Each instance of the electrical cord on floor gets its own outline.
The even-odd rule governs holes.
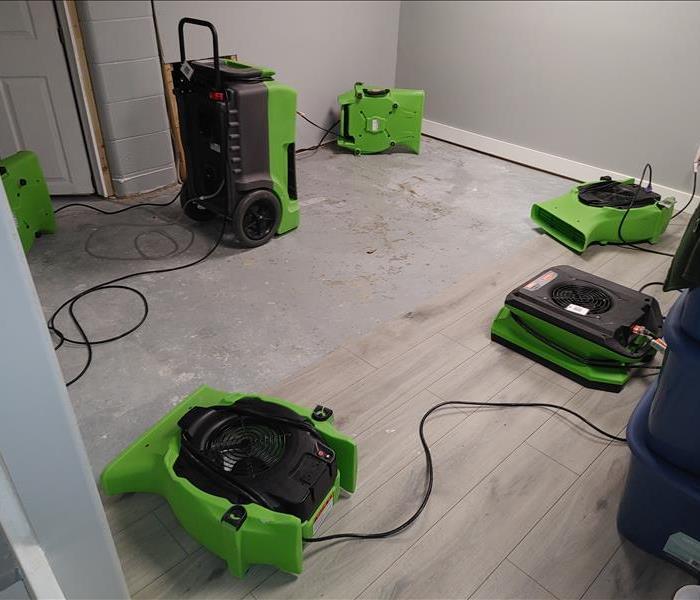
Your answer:
[[[156,203],[146,202],[135,204],[113,211],[107,211],[87,203],[69,203],[58,208],[53,212],[56,214],[68,208],[77,207],[86,208],[102,214],[111,215],[118,214],[138,208],[149,207],[164,207],[172,205],[181,195],[184,187],[184,184],[174,197],[170,200],[164,203]]]
[[[687,203],[678,211],[670,219],[674,219],[684,212],[690,205],[695,197],[697,185],[697,174],[698,176],[697,170],[694,170],[693,175],[693,184],[691,194],[689,199]],[[697,165],[695,165],[695,169],[697,169]]]
[[[431,451],[425,437],[424,428],[428,417],[434,412],[446,406],[465,406],[511,408],[527,407],[538,408],[547,408],[567,413],[575,417],[599,434],[615,442],[626,443],[626,438],[605,431],[580,414],[563,406],[547,403],[472,402],[468,401],[445,401],[433,406],[424,413],[421,419],[418,430],[420,440],[424,453],[427,473],[426,489],[422,501],[414,513],[407,519],[399,525],[389,530],[372,533],[343,533],[333,534],[311,538],[303,538],[304,542],[312,543],[317,542],[325,542],[344,539],[382,539],[391,537],[403,531],[415,522],[424,510],[431,496],[434,480],[434,471]]]
[[[649,282],[640,287],[638,291],[642,292],[649,287],[654,286],[663,286],[665,282],[660,282],[652,281],[654,282]]]
[[[626,243],[624,244],[619,244],[619,247],[626,249],[637,250],[658,255],[674,258],[674,254],[669,253],[661,251],[654,250],[649,248],[644,248],[631,243]]]
[[[194,261],[173,267],[145,270],[127,274],[95,285],[70,297],[53,312],[47,322],[48,330],[60,340],[53,350],[59,350],[66,342],[86,347],[87,353],[85,364],[78,374],[66,383],[67,387],[78,381],[88,370],[92,363],[93,353],[93,346],[108,343],[122,339],[140,328],[147,318],[149,311],[148,301],[142,292],[130,286],[116,284],[139,276],[166,273],[187,269],[203,262],[212,255],[219,246],[223,238],[227,222],[225,219],[219,234],[214,244],[204,255]],[[78,301],[92,293],[109,289],[119,289],[128,291],[137,295],[143,304],[143,314],[140,320],[133,326],[127,330],[111,337],[97,340],[90,339],[75,312],[75,306]],[[68,338],[56,325],[56,317],[66,308],[70,317],[79,334],[79,339]],[[193,198],[186,202],[183,207],[192,202],[204,201],[218,194],[222,188],[223,183],[214,194]],[[182,188],[170,202],[159,206],[165,206],[174,202],[182,193]],[[135,205],[127,208],[134,208],[139,205]],[[88,205],[84,205],[89,208],[95,208]],[[115,214],[113,211],[105,214]],[[124,212],[120,210],[115,213]]]
[[[652,184],[652,166],[646,162],[636,190],[619,223],[617,234],[620,241],[620,247],[637,250],[649,253],[670,257],[672,258],[674,254],[669,253],[642,247],[628,241],[623,237],[622,228],[631,210],[636,203],[637,199],[642,188],[643,181],[648,171],[648,187],[650,188]]]
[[[313,126],[321,130],[322,131],[327,132],[328,128],[322,126],[317,123],[306,116],[306,114],[300,111],[296,111],[296,114]],[[331,129],[336,125],[333,125],[329,128]]]
[[[313,151],[312,156],[322,146],[327,136],[332,133],[334,128],[339,125],[340,121],[339,119],[328,128],[319,125],[310,119],[303,113],[297,111],[297,114],[313,126],[319,129],[324,132],[324,134],[318,143],[314,146],[303,148],[297,149],[295,153],[298,154],[310,151]]]

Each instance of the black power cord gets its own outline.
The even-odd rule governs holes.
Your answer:
[[[313,126],[325,132],[329,129],[319,124],[312,120],[303,113],[299,111],[296,111],[296,114]],[[332,129],[336,125],[333,125],[329,128]]]
[[[172,205],[180,196],[182,193],[184,186],[182,186],[175,196],[170,200],[164,203],[155,203],[147,202],[135,204],[113,211],[107,211],[95,206],[85,203],[69,203],[58,208],[53,212],[57,214],[66,209],[73,207],[85,208],[102,214],[109,215],[119,214],[131,210],[138,208],[151,207],[164,207]]]
[[[695,197],[697,185],[697,170],[694,170],[693,175],[693,184],[691,194],[689,199],[687,203],[678,211],[670,219],[674,219],[684,212],[690,205]],[[694,165],[694,168],[697,168],[697,165]]]
[[[298,111],[297,112],[298,115],[310,124],[324,132],[324,134],[316,145],[309,147],[297,149],[295,153],[297,154],[312,151],[312,155],[316,153],[316,152],[323,144],[328,135],[332,133],[334,128],[338,126],[340,122],[339,118],[336,122],[335,122],[328,128],[323,127],[310,119],[304,114]]]
[[[67,387],[71,385],[83,377],[91,365],[93,356],[93,346],[116,341],[129,335],[141,327],[147,318],[149,311],[149,304],[143,293],[130,286],[116,284],[129,279],[145,275],[167,273],[187,269],[203,262],[212,255],[219,246],[223,238],[227,221],[224,220],[221,230],[213,246],[201,257],[191,262],[173,267],[145,270],[127,274],[95,285],[70,297],[53,312],[47,322],[48,329],[60,340],[53,350],[57,350],[67,343],[85,346],[87,353],[85,364],[78,374],[66,383]],[[90,339],[75,312],[75,305],[83,298],[93,293],[110,289],[119,289],[128,291],[137,295],[143,304],[143,315],[137,323],[126,331],[110,337],[96,340]],[[79,334],[79,339],[70,338],[61,331],[55,324],[56,319],[65,308],[69,315]],[[117,214],[134,208],[146,206],[167,206],[175,202],[182,192],[182,187],[171,201],[162,204],[145,203],[134,205],[115,211],[104,211],[87,204],[74,203],[60,208],[65,208],[76,205],[94,210],[104,214]],[[194,202],[206,200],[209,196],[201,196],[187,201],[185,205]],[[215,195],[222,189],[219,187]]]
[[[640,287],[638,291],[642,292],[649,287],[654,286],[662,286],[665,284],[662,282],[658,282],[652,281],[654,282],[649,282]]]
[[[432,455],[424,433],[425,423],[430,415],[441,408],[448,406],[465,406],[511,408],[525,407],[542,408],[547,408],[567,413],[575,417],[599,434],[615,442],[626,443],[626,438],[605,431],[580,414],[563,406],[547,403],[526,403],[451,401],[436,404],[426,411],[421,419],[418,430],[420,440],[424,453],[427,473],[426,489],[422,501],[414,513],[407,519],[399,525],[389,530],[372,533],[341,533],[311,538],[303,538],[304,543],[323,542],[344,539],[384,539],[395,535],[403,531],[416,521],[426,507],[432,492],[434,480],[434,473]]]
[[[637,250],[645,252],[669,257],[673,258],[673,254],[647,248],[644,248],[629,242],[624,238],[622,232],[623,226],[631,210],[636,203],[640,192],[641,192],[643,182],[648,170],[648,186],[651,187],[653,175],[652,172],[652,166],[648,163],[646,163],[640,177],[638,186],[628,205],[622,218],[619,223],[617,232],[620,242],[620,247]]]

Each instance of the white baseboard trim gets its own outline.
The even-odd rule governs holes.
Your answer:
[[[593,181],[599,179],[603,175],[609,175],[615,179],[626,179],[632,177],[636,179],[639,175],[629,175],[620,173],[601,167],[593,166],[528,148],[433,121],[424,119],[422,134],[512,161],[578,181]],[[654,190],[663,197],[674,196],[679,207],[689,200],[690,194],[676,189],[654,183]]]

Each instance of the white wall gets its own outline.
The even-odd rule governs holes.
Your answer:
[[[240,60],[271,67],[277,72],[276,79],[294,87],[299,91],[298,109],[320,124],[328,126],[336,119],[338,94],[347,90],[357,81],[384,86],[394,86],[398,37],[399,1],[335,2],[293,1],[267,2],[235,1],[231,2],[209,1],[155,1],[155,9],[165,62],[179,61],[177,30],[179,18],[186,16],[212,21],[218,32],[221,55],[237,54]],[[209,57],[212,53],[209,32],[187,25],[186,30],[188,57],[193,58]],[[297,147],[307,146],[317,142],[323,133],[299,120],[297,134]]]
[[[397,85],[426,89],[426,118],[446,125],[579,162],[638,177],[645,162],[652,162],[656,182],[687,192],[691,183],[691,164],[700,140],[700,2],[412,2],[401,3]]]
[[[67,599],[126,599],[128,595],[117,554],[94,479],[46,321],[17,232],[4,187],[0,184],[0,269],[3,285],[0,316],[0,380],[2,384],[2,414],[0,422],[0,527],[5,531],[22,566],[25,576],[39,598],[57,598],[56,582]],[[49,569],[53,572],[54,581],[45,573]]]

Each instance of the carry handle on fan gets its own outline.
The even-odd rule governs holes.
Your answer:
[[[194,25],[205,27],[209,29],[212,36],[213,56],[215,71],[215,89],[220,91],[221,87],[220,65],[219,54],[218,36],[216,29],[212,23],[208,21],[187,17],[179,19],[178,32],[180,56],[181,63],[185,63],[185,52],[184,29],[184,25],[188,23]]]

